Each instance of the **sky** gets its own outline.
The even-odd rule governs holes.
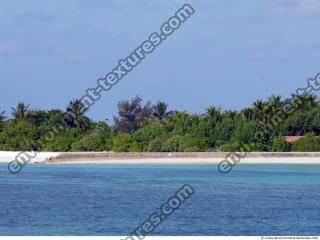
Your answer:
[[[298,88],[305,87],[308,79],[314,77],[320,70],[319,58],[320,50],[320,0],[191,0],[187,1],[169,0],[57,0],[53,1],[31,0],[26,1],[14,0],[0,0],[0,107],[10,117],[12,107],[20,101],[30,104],[32,108],[50,109],[55,108],[65,109],[71,99],[82,97],[87,88],[95,87],[97,79],[103,77],[117,65],[118,61],[128,55],[155,31],[184,4],[189,3],[196,12],[184,24],[164,41],[133,70],[91,107],[88,116],[97,120],[111,119],[117,112],[117,102],[139,95],[145,102],[149,100],[155,103],[159,100],[167,102],[169,110],[179,110],[194,113],[202,113],[211,105],[220,106],[223,110],[233,109],[237,110],[249,106],[258,98],[265,99],[274,93],[287,97]]]

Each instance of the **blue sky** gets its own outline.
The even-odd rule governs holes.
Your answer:
[[[189,0],[196,13],[189,19],[138,66],[91,108],[88,115],[92,118],[101,120],[107,118],[111,119],[116,112],[117,101],[139,95],[146,101],[150,100],[154,102],[161,100],[168,102],[170,109],[185,110],[191,113],[201,113],[210,105],[220,106],[224,109],[239,109],[249,105],[258,98],[265,98],[273,94],[288,96],[297,88],[305,86],[308,78],[313,77],[319,72],[320,34],[319,30],[320,10],[320,0],[218,0]],[[0,107],[10,114],[10,107],[15,105],[20,101],[31,104],[32,108],[58,108],[65,109],[70,99],[82,97],[87,87],[95,87],[97,78],[103,77],[117,65],[118,60],[127,56],[153,32],[158,31],[162,23],[175,13],[186,1],[165,0],[76,0],[36,1],[0,0]]]

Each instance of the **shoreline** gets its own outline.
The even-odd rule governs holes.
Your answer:
[[[212,164],[218,164],[225,159],[223,158],[206,158],[202,159],[202,158],[198,159],[192,158],[163,158],[159,159],[153,158],[155,159],[149,158],[151,159],[129,159],[125,160],[103,159],[99,160],[91,159],[84,159],[70,160],[51,162],[43,162],[43,164],[120,164],[118,165],[125,164],[163,164],[167,165],[174,164],[197,164],[201,165]],[[240,160],[239,164],[320,164],[320,158],[283,158],[279,159],[275,158],[245,158]]]
[[[149,153],[128,153],[122,152],[120,153],[108,152],[38,152],[35,157],[29,163],[56,164],[217,164],[224,160],[229,153],[227,152],[197,152],[192,153],[178,152],[171,153],[165,152]],[[239,163],[242,164],[320,164],[320,152],[249,152],[245,157],[240,159]],[[0,151],[0,163],[8,163],[15,159],[15,157],[19,155],[20,152],[10,152]]]

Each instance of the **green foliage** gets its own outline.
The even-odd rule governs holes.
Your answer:
[[[309,134],[295,142],[292,143],[292,149],[293,151],[302,152],[316,152],[320,151],[320,137],[318,136],[314,136],[313,134]]]
[[[19,151],[24,151],[28,150],[37,149],[37,144],[36,142],[39,137],[36,127],[30,122],[25,120],[17,120],[11,124],[7,124],[0,134],[0,147],[2,150]]]
[[[313,131],[319,135],[320,133],[320,111],[316,111],[318,112],[314,115],[314,117],[312,121],[312,127]]]
[[[29,105],[20,102],[17,107],[12,108],[12,119],[6,119],[4,112],[0,110],[0,150],[20,151],[25,150],[70,151],[106,151],[129,152],[151,151],[155,152],[164,151],[168,152],[222,151],[279,151],[319,151],[320,121],[320,107],[318,98],[312,95],[305,94],[300,96],[293,95],[291,99],[282,100],[280,96],[272,96],[268,99],[255,101],[251,107],[244,108],[240,111],[224,111],[214,106],[208,108],[205,114],[200,115],[195,114],[191,115],[186,112],[177,111],[167,112],[167,103],[159,102],[153,107],[150,102],[142,105],[142,99],[138,96],[129,101],[121,101],[118,105],[118,115],[114,119],[114,126],[109,126],[104,122],[96,122],[91,120],[85,115],[86,111],[83,107],[80,100],[74,100],[70,102],[65,112],[58,109],[46,111],[38,109],[29,109]],[[283,139],[285,135],[308,136],[291,144],[286,143]],[[311,136],[310,132],[316,134]]]
[[[152,115],[154,118],[160,121],[171,114],[171,112],[167,112],[167,107],[168,105],[164,102],[158,101],[156,105],[154,107],[153,105],[152,112],[153,112]]]
[[[105,138],[104,138],[103,134],[99,133],[92,133],[92,134],[84,136],[84,137],[77,141],[72,144],[72,151],[101,151],[105,150],[106,144]]]
[[[217,148],[218,151],[226,152],[230,152],[239,151],[241,146],[241,144],[239,142],[235,141],[231,142],[229,142],[222,145],[218,147]]]
[[[143,149],[140,143],[139,143],[135,141],[133,141],[130,146],[129,148],[129,152],[142,152],[142,148]]]
[[[28,114],[28,110],[30,106],[31,105],[25,105],[24,103],[20,102],[19,102],[16,108],[11,107],[12,111],[12,115],[14,119],[24,119],[26,118]]]
[[[179,151],[190,152],[200,152],[205,151],[208,149],[209,145],[209,138],[205,137],[198,137],[190,135],[186,135],[181,138],[179,146]]]
[[[137,146],[134,141],[132,135],[131,135],[127,133],[122,133],[118,135],[113,139],[113,146],[112,150],[116,152],[128,152],[134,148],[138,147]]]
[[[262,125],[255,121],[243,121],[239,123],[234,132],[234,134],[231,141],[238,142],[243,145],[244,144],[248,144],[253,143],[257,141],[261,141],[265,138],[260,136],[265,134]]]
[[[148,151],[148,144],[154,139],[162,135],[166,132],[166,128],[165,128],[164,124],[157,122],[151,122],[151,123],[142,128],[138,130],[132,135],[135,141],[136,141],[142,146],[144,146],[143,150],[146,151]]]
[[[223,121],[218,123],[214,129],[213,130],[212,138],[212,142],[214,142],[218,145],[222,145],[230,141],[232,137],[232,135],[236,126],[236,122],[233,120],[229,118],[228,118]]]
[[[5,115],[5,111],[1,111],[1,107],[0,109],[0,125],[3,123],[6,118]]]
[[[290,151],[290,144],[286,142],[285,142],[284,138],[280,136],[281,137],[275,137],[272,139],[271,146],[271,150],[274,152],[285,152]]]
[[[71,151],[72,147],[73,142],[74,143],[83,137],[84,136],[80,133],[82,132],[80,128],[71,128],[67,127],[65,128],[59,132],[50,132],[41,138],[39,141],[41,148],[41,150],[46,151],[59,151],[64,152]]]
[[[65,117],[65,121],[72,127],[77,127],[83,129],[87,129],[90,122],[89,118],[85,116],[86,109],[85,108],[81,101],[82,100],[76,99],[71,101],[70,101],[69,105],[68,105]]]
[[[162,150],[162,145],[164,141],[164,139],[160,137],[159,137],[155,139],[154,139],[151,141],[150,142],[148,145],[148,147],[147,151],[152,152],[161,152]]]
[[[161,150],[165,152],[178,152],[180,148],[180,144],[182,140],[182,137],[178,135],[174,135],[168,139],[163,143],[162,148]]]
[[[285,120],[283,124],[283,128],[285,129],[285,134],[287,135],[300,136],[312,131],[313,129],[313,122],[314,114],[311,112],[306,112],[298,111],[291,115]]]

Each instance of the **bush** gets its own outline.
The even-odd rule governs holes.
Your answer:
[[[71,147],[73,143],[79,140],[84,135],[81,135],[81,130],[78,128],[70,128],[68,127],[64,129],[59,133],[57,133],[49,132],[40,139],[39,142],[41,149],[41,150],[50,151],[58,151],[65,152],[70,151],[72,147]]]
[[[266,141],[264,136],[258,138],[260,138],[261,139],[257,139],[257,135],[261,132],[263,136],[264,134],[264,132],[262,127],[258,122],[252,121],[248,121],[250,122],[241,122],[237,127],[235,131],[232,139],[234,142],[238,142],[242,145],[246,144],[250,144],[258,141],[262,143],[265,143]]]
[[[157,122],[153,122],[135,132],[133,135],[134,140],[138,142],[143,150],[148,151],[148,146],[151,141],[165,133],[165,128],[162,123]],[[144,148],[141,146],[145,146]]]
[[[179,146],[179,151],[190,152],[201,152],[207,150],[209,146],[209,138],[203,137],[198,137],[190,135],[186,135],[182,137]]]
[[[72,144],[72,151],[103,151],[105,148],[105,140],[102,134],[100,133],[92,133],[92,134],[84,136],[83,138],[77,141]]]
[[[37,141],[39,138],[39,134],[36,127],[30,122],[28,121],[23,120],[19,120],[7,125],[6,128],[4,128],[0,134],[0,146],[2,150],[19,151],[25,151],[34,149],[36,150],[39,146],[37,145]]]
[[[240,151],[245,152],[259,152],[263,151],[264,152],[269,151],[269,149],[268,145],[266,145],[262,143],[256,142],[257,143],[246,144],[240,147]]]
[[[292,143],[292,149],[293,151],[302,152],[306,152],[310,151],[311,152],[315,152],[320,151],[320,138],[319,136],[315,136],[311,134],[309,134],[295,142]]]
[[[241,146],[239,142],[235,141],[233,142],[227,143],[222,145],[217,148],[218,151],[227,152],[239,151],[240,150],[240,146]]]
[[[296,113],[290,116],[285,120],[283,124],[283,128],[285,129],[285,135],[297,136],[302,135],[313,130],[313,121],[314,115],[310,112],[296,112]],[[316,123],[316,119],[314,123],[315,125]]]
[[[162,148],[161,150],[165,152],[178,152],[179,150],[181,140],[181,136],[177,135],[174,135],[168,139],[163,143]]]
[[[143,149],[141,145],[142,144],[137,143],[139,142],[133,141],[130,146],[129,148],[129,152],[142,152],[142,148]]]
[[[271,146],[271,150],[274,152],[285,152],[290,151],[290,144],[286,142],[285,141],[283,137],[275,137],[272,139]]]
[[[162,148],[162,140],[161,140],[159,138],[152,140],[148,145],[148,151],[151,152],[161,152]]]
[[[113,145],[112,150],[116,152],[140,152],[142,151],[142,147],[141,144],[134,140],[133,136],[127,133],[123,133],[118,135],[113,139]]]
[[[317,113],[316,113],[313,119],[312,124],[313,131],[317,133],[318,135],[320,132],[320,112],[319,112]]]
[[[71,145],[76,141],[75,139],[68,136],[59,136],[45,143],[44,149],[40,149],[46,151],[62,152],[66,152],[71,150]]]
[[[113,140],[113,146],[112,150],[116,152],[129,152],[130,147],[133,141],[132,136],[130,134],[124,133],[116,136]]]
[[[164,142],[168,139],[168,136],[166,135],[162,135],[164,136],[161,136],[149,142],[147,150],[150,152],[161,152],[162,150],[162,146]]]
[[[231,119],[228,118],[223,121],[218,123],[215,127],[213,131],[213,138],[217,144],[221,145],[227,143],[225,142],[229,142],[232,136],[235,126],[235,122]]]

